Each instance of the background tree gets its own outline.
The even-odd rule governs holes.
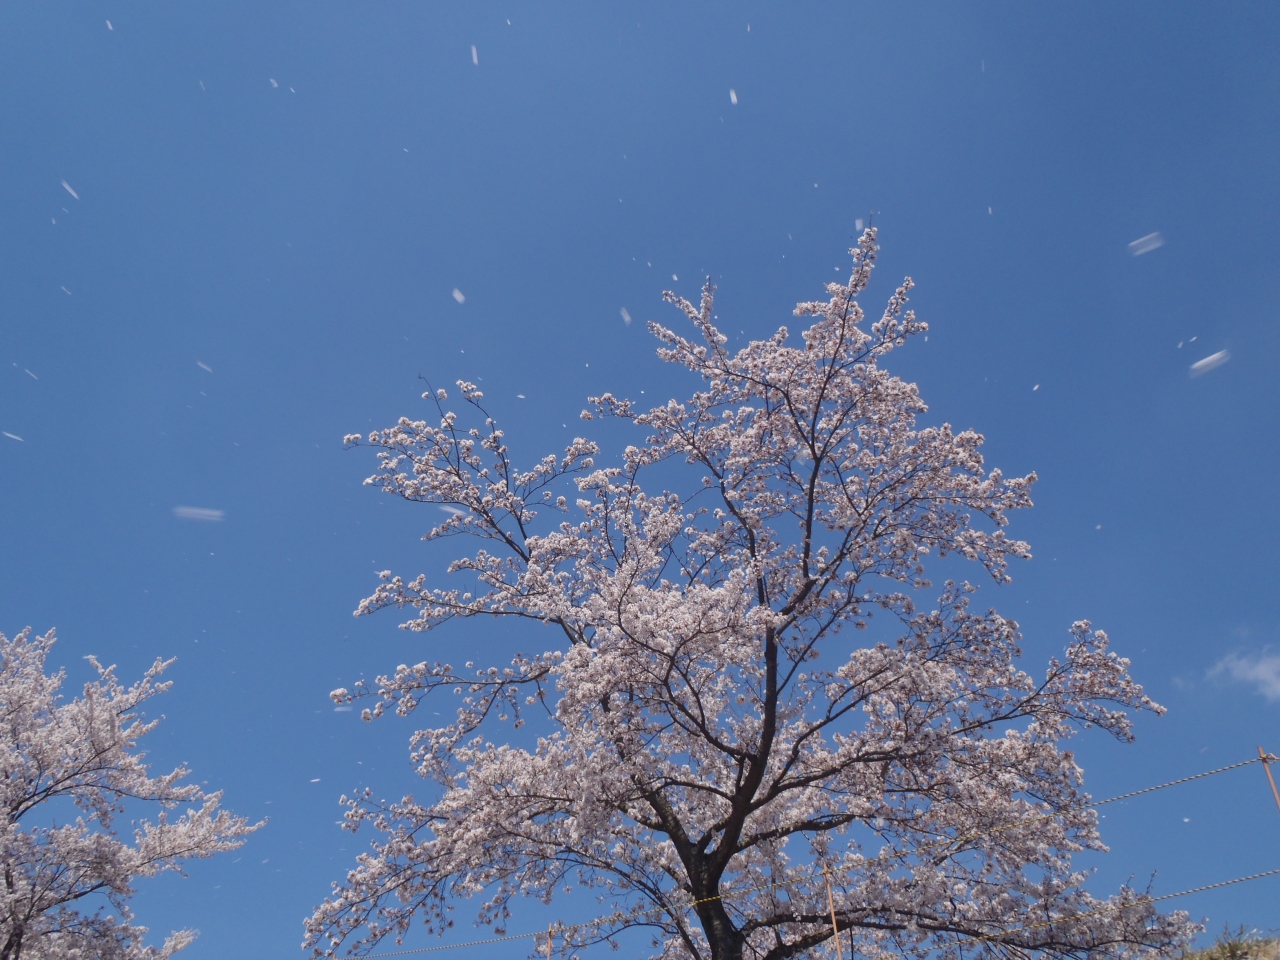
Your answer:
[[[415,917],[441,932],[457,898],[481,897],[478,920],[501,931],[519,895],[550,901],[556,888],[574,883],[600,896],[599,920],[568,929],[556,945],[568,952],[638,927],[651,932],[655,958],[776,959],[806,955],[833,936],[832,915],[860,954],[1119,956],[1178,949],[1193,928],[1182,914],[1161,916],[1127,887],[1106,901],[1087,894],[1070,855],[1102,847],[1077,766],[1060,744],[1082,725],[1131,739],[1125,708],[1158,710],[1088,622],[1075,623],[1070,644],[1039,681],[1018,668],[1018,624],[971,608],[972,584],[947,581],[935,605],[918,611],[926,556],[959,554],[1003,582],[1009,557],[1029,558],[1028,545],[1005,536],[1006,512],[1028,506],[1032,476],[1011,479],[984,469],[979,434],[916,425],[925,408],[916,387],[886,372],[883,358],[927,327],[907,310],[908,278],[868,329],[858,303],[877,254],[871,229],[854,250],[851,280],[828,285],[829,301],[801,303],[795,313],[816,319],[794,346],[785,328],[732,354],[715,324],[709,283],[698,306],[667,293],[698,330],[694,341],[653,323],[661,357],[701,376],[701,391],[645,411],[606,393],[583,416],[630,420],[647,434],[611,467],[595,466],[596,445],[583,439],[521,471],[474,384],[457,384],[476,421],[465,426],[435,390],[436,422],[405,420],[366,439],[379,450],[380,470],[366,482],[409,500],[443,506],[452,514],[424,538],[477,537],[478,548],[449,566],[475,583],[448,590],[387,573],[358,615],[391,606],[417,609],[405,628],[426,631],[463,616],[518,617],[553,626],[561,641],[499,669],[420,662],[333,698],[374,697],[368,718],[391,706],[406,715],[433,692],[460,696],[456,722],[414,734],[411,754],[420,774],[436,785],[429,802],[345,798],[349,830],[370,823],[382,836],[309,920],[307,942],[317,954],[365,950],[389,934],[401,939]],[[530,708],[543,712],[547,731],[532,750],[489,740],[481,727],[522,719]],[[578,513],[554,526],[537,522],[546,510]],[[871,641],[856,641],[877,613]]]
[[[113,670],[89,658],[98,678],[84,685],[82,695],[65,702],[58,694],[66,674],[45,675],[45,659],[54,642],[53,632],[33,638],[26,629],[10,640],[0,633],[0,860],[4,882],[0,894],[0,960],[154,960],[171,956],[195,939],[194,931],[175,931],[160,948],[143,943],[147,928],[135,924],[128,904],[135,879],[181,868],[183,861],[237,848],[258,827],[219,808],[221,793],[206,794],[196,785],[181,783],[189,772],[185,766],[152,778],[136,743],[159,723],[140,719],[137,707],[171,685],[156,681],[172,661],[157,660],[140,681],[127,688],[118,683]],[[141,803],[159,805],[155,819],[134,822],[132,840],[119,839],[115,820]],[[195,805],[175,815],[178,806]]]

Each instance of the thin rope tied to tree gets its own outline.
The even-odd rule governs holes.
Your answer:
[[[1040,923],[965,939],[958,942],[981,941],[1104,913],[1167,900],[1280,874],[1278,869],[1152,898],[1143,898],[1124,905],[1111,905],[1089,912],[1062,917]],[[1279,759],[1260,749],[1260,756],[1082,805],[1076,809],[1089,809],[1144,795],[1218,775],[1258,763],[1268,764]],[[692,907],[717,900],[730,900],[734,897],[798,883],[821,876],[825,879],[834,938],[838,944],[836,912],[830,878],[832,871],[826,867],[806,877],[797,877],[690,901],[687,906]],[[370,960],[454,949],[459,949],[545,936],[541,933],[524,933],[464,942],[367,955],[365,960]],[[931,846],[936,848],[995,834],[1011,828],[1039,822],[1047,817],[1037,817],[963,837],[941,841]],[[571,924],[560,927],[567,934],[572,930],[588,928],[589,924]],[[551,957],[553,925],[547,930],[547,957]],[[653,908],[639,916],[650,916],[667,912],[664,908]],[[902,852],[876,858],[886,860],[902,857]]]

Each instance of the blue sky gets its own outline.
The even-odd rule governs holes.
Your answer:
[[[1268,4],[546,4],[106,3],[0,6],[0,431],[0,630],[58,628],[57,660],[78,680],[90,652],[136,676],[157,656],[178,656],[150,754],[160,766],[185,760],[239,812],[272,820],[241,852],[142,888],[138,917],[156,930],[199,927],[190,958],[297,956],[302,919],[350,863],[360,843],[336,829],[338,794],[364,784],[392,797],[413,789],[405,723],[334,713],[326,692],[406,660],[495,658],[539,640],[494,627],[407,636],[393,613],[353,620],[379,569],[439,571],[444,560],[416,542],[433,518],[361,486],[372,456],[342,449],[341,436],[422,412],[420,380],[480,379],[517,449],[531,458],[563,444],[588,393],[682,395],[692,384],[654,359],[645,319],[680,320],[659,298],[666,287],[691,295],[712,274],[726,330],[763,337],[846,267],[856,219],[874,211],[883,249],[869,309],[908,273],[931,337],[894,356],[893,370],[918,382],[935,418],[985,433],[990,464],[1040,475],[1035,508],[1013,522],[1037,556],[984,598],[1023,623],[1029,664],[1038,670],[1079,617],[1106,629],[1168,716],[1143,719],[1129,748],[1087,735],[1075,744],[1096,797],[1122,792],[1280,748],[1280,625],[1274,605],[1280,464],[1277,199],[1280,11]],[[1256,766],[1109,810],[1096,890],[1133,876],[1161,894],[1280,866],[1280,816]],[[1174,902],[1211,924],[1275,925],[1280,878]],[[219,523],[175,517],[180,505],[225,511]],[[1197,378],[1189,365],[1225,349],[1230,362]],[[1156,231],[1165,245],[1135,257],[1128,244]]]

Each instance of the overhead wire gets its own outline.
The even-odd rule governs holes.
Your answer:
[[[1092,809],[1214,776],[1257,763],[1268,764],[1280,759],[1259,749],[1260,756],[1243,761],[1114,796],[1003,825],[988,830],[934,841],[911,850],[897,851],[869,859],[858,865],[860,870],[874,864],[921,854],[926,851],[961,845],[985,837],[1052,819],[1067,813]],[[1277,869],[1154,897],[1146,897],[1124,904],[1110,904],[1095,910],[1056,918],[1038,923],[966,938],[946,946],[980,942],[1113,911],[1128,909],[1280,874]],[[848,873],[852,868],[830,870],[824,867],[809,874],[732,890],[709,897],[700,898],[675,906],[685,910],[716,901],[727,901],[767,890],[809,881],[827,875]],[[488,945],[550,935],[545,930],[462,942],[365,955],[363,960],[372,960]],[[656,913],[672,913],[673,907],[656,907],[628,917],[637,919]],[[564,934],[577,929],[585,929],[608,918],[600,918],[590,924],[571,924],[560,927],[559,931]],[[925,953],[940,948],[931,946]]]
[[[1111,912],[1121,911],[1193,894],[1221,888],[1271,876],[1280,875],[1280,868],[1267,871],[1154,897],[1143,897],[1129,903],[1119,904],[1110,904],[1093,910],[1052,919],[1011,929],[1007,929],[988,934],[964,938],[952,945],[961,946],[967,943],[979,942],[1046,927]]]

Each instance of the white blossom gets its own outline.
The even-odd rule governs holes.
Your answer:
[[[0,634],[0,860],[4,873],[0,895],[0,960],[161,960],[193,942],[194,931],[174,931],[159,948],[143,943],[148,928],[135,924],[129,905],[135,879],[181,869],[184,862],[241,847],[245,835],[260,827],[219,808],[221,795],[184,782],[189,772],[185,765],[153,778],[136,745],[159,721],[142,719],[138,707],[171,685],[157,680],[172,661],[157,660],[140,681],[126,688],[117,681],[113,667],[102,667],[94,657],[87,658],[98,678],[84,685],[82,695],[68,701],[59,695],[65,673],[45,675],[45,660],[54,640],[53,632],[34,638],[27,629],[10,639]],[[157,808],[152,819],[132,819],[132,837],[121,839],[116,822],[123,815],[133,816],[145,806]]]
[[[335,700],[372,699],[365,716],[412,712],[426,695],[457,697],[456,720],[414,734],[411,757],[434,799],[381,801],[370,789],[344,800],[346,829],[373,828],[375,842],[307,923],[306,943],[318,957],[368,950],[387,936],[399,942],[415,920],[443,933],[459,900],[475,899],[478,921],[502,933],[520,896],[549,901],[568,884],[592,890],[602,901],[597,921],[567,929],[554,945],[568,956],[632,927],[652,932],[654,959],[772,960],[811,955],[832,936],[823,869],[830,872],[837,921],[862,956],[881,960],[927,950],[946,958],[1046,955],[1094,958],[1177,952],[1194,929],[1184,914],[1160,915],[1128,887],[1104,901],[1087,894],[1070,855],[1103,848],[1078,767],[1062,742],[1083,726],[1131,739],[1127,709],[1155,709],[1101,633],[1082,620],[1040,680],[1018,667],[1018,623],[972,606],[976,586],[948,581],[923,610],[926,557],[958,554],[1003,583],[1010,558],[1030,558],[1029,545],[1005,535],[1008,512],[1029,506],[1034,475],[1011,478],[984,467],[979,434],[916,422],[927,411],[916,387],[888,373],[882,361],[927,326],[907,310],[908,278],[870,324],[858,303],[877,255],[874,228],[860,237],[849,282],[827,284],[829,299],[796,307],[814,322],[795,343],[785,328],[732,354],[714,321],[710,283],[697,305],[667,293],[698,331],[692,340],[654,323],[662,359],[685,366],[703,381],[693,396],[645,409],[605,393],[583,419],[610,417],[636,425],[646,435],[609,466],[596,466],[597,446],[583,437],[521,471],[475,386],[460,381],[466,418],[436,403],[436,415],[369,434],[381,464],[369,483],[408,500],[458,507],[424,539],[468,536],[476,546],[448,567],[468,582],[456,589],[386,572],[358,615],[393,606],[414,611],[405,628],[427,632],[463,616],[523,618],[554,627],[556,640],[541,654],[515,654],[507,667],[467,668],[426,660],[334,694]],[[492,736],[503,720],[519,726],[533,709],[547,732],[527,749]]]

